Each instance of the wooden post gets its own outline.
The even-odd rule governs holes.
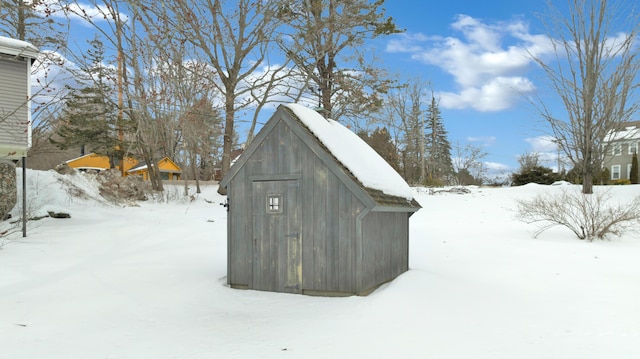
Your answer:
[[[24,155],[22,158],[22,215],[22,227],[23,237],[27,237],[27,214],[26,203],[27,205],[26,196],[26,158]]]

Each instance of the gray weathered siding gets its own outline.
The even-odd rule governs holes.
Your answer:
[[[385,282],[389,281],[408,270],[408,228],[409,214],[402,212],[370,212],[363,221],[362,266],[370,269],[362,271],[362,290],[366,290]]]
[[[252,273],[253,239],[254,235],[251,224],[252,212],[251,187],[251,183],[256,180],[279,179],[288,175],[300,178],[300,197],[297,205],[301,207],[302,277],[302,290],[349,292],[355,292],[355,230],[354,218],[365,207],[299,136],[284,122],[280,121],[268,135],[237,174],[229,188],[230,207],[228,280],[231,285],[254,287]]]
[[[289,117],[286,111],[278,111],[278,115],[268,122],[231,171],[233,177],[223,179],[222,183],[226,184],[230,203],[228,219],[228,283],[234,287],[313,294],[360,294],[368,291],[408,270],[408,211],[376,211],[381,209],[360,185],[356,183],[306,129]],[[295,185],[296,201],[294,210],[300,220],[285,222],[276,218],[256,218],[265,215],[261,207],[263,194],[261,189],[276,188],[283,183]],[[292,227],[292,223],[300,227],[296,242],[284,238],[285,233],[275,233],[274,228],[286,228],[288,234],[297,233]],[[293,271],[291,263],[300,264],[301,272]],[[265,236],[281,236],[274,239]],[[291,289],[294,282],[300,284]]]
[[[15,145],[19,147],[26,148],[28,144],[28,136],[27,132],[29,116],[27,103],[29,74],[27,71],[29,64],[25,61],[15,61],[0,59],[0,144],[9,145]]]

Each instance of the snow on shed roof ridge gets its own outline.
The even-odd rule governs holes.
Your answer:
[[[388,195],[409,199],[413,199],[413,194],[411,188],[401,176],[373,149],[362,139],[343,125],[331,119],[326,119],[315,111],[299,104],[286,104],[285,106],[290,109],[329,150],[365,187],[381,191]]]

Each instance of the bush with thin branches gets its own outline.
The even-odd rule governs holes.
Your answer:
[[[640,196],[625,204],[619,203],[615,205],[611,204],[609,191],[602,191],[592,194],[585,194],[575,191],[564,189],[559,193],[549,193],[541,194],[529,200],[518,200],[517,219],[529,224],[535,223],[540,226],[535,233],[536,237],[546,230],[556,226],[562,226],[568,228],[581,240],[607,239],[610,234],[620,236],[631,228],[640,224]]]

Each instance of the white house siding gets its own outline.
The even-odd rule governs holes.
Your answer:
[[[0,158],[19,157],[26,155],[26,151],[29,146],[29,140],[30,116],[28,104],[29,90],[28,86],[29,76],[28,70],[30,65],[27,60],[9,60],[0,58]],[[16,151],[20,153],[12,155]]]

